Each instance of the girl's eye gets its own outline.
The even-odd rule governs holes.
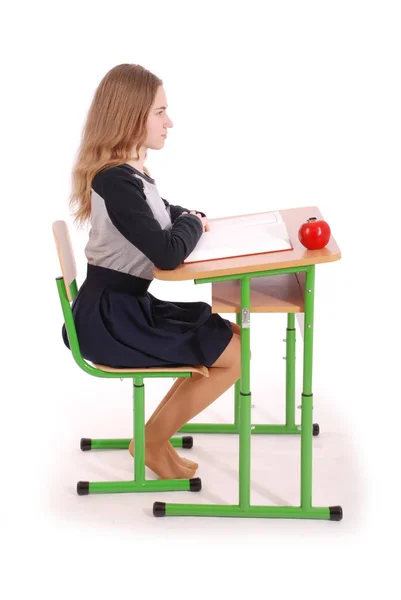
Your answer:
[[[160,115],[164,112],[162,111],[161,111],[157,114]]]

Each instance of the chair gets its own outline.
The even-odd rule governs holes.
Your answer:
[[[75,298],[78,292],[76,264],[68,229],[66,222],[59,220],[53,223],[52,227],[61,269],[62,276],[56,278],[56,283],[72,356],[79,367],[92,376],[108,378],[131,378],[133,382],[133,427],[134,447],[134,479],[130,481],[96,482],[78,481],[77,486],[77,495],[84,495],[98,493],[139,492],[201,490],[201,478],[190,479],[148,480],[145,477],[145,413],[144,409],[145,391],[144,379],[149,378],[165,378],[190,377],[196,372],[208,378],[209,372],[206,366],[187,366],[172,368],[127,368],[119,369],[100,364],[91,363],[83,358],[81,353],[73,316],[71,304]],[[80,449],[86,451],[96,449],[128,449],[131,438],[117,439],[97,439],[81,438]],[[193,444],[192,436],[172,437],[171,442],[175,447],[191,448]]]

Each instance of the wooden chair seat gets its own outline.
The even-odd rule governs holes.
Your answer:
[[[250,311],[256,313],[304,313],[304,284],[305,276],[304,272],[289,274],[275,275],[251,278]],[[231,280],[212,283],[212,313],[240,313],[240,280]]]
[[[174,373],[185,372],[198,373],[205,377],[209,377],[209,371],[207,367],[201,365],[197,366],[191,366],[171,367],[163,368],[159,367],[145,368],[115,368],[105,365],[95,363],[91,363],[98,369],[106,372],[143,373],[156,373],[167,372],[172,374]]]

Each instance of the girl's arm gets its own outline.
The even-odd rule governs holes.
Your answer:
[[[194,209],[188,209],[183,207],[179,205],[173,205],[168,203],[168,201],[163,198],[162,198],[167,210],[170,208],[170,214],[172,223],[174,224],[175,220],[184,212],[190,213],[191,210],[196,210]],[[201,214],[201,216],[206,217],[205,213],[204,213],[200,211],[195,211]]]
[[[140,182],[122,167],[118,166],[98,173],[94,178],[92,184],[93,189],[104,201],[109,218],[112,223],[124,237],[149,258],[157,268],[171,270],[180,265],[196,246],[203,233],[203,227],[199,218],[194,215],[185,215],[185,218],[177,218],[171,229],[163,229],[158,221],[154,216],[148,204]]]

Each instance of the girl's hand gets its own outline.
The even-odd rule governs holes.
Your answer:
[[[198,217],[201,221],[203,226],[203,232],[211,231],[210,230],[210,228],[207,217],[201,217],[203,216],[199,213],[195,211],[190,211],[190,213],[187,212],[189,211],[185,211],[181,214],[193,214]]]

